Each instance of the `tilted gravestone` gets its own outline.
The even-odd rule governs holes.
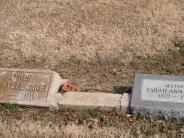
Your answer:
[[[131,107],[133,114],[138,115],[146,115],[154,117],[159,117],[167,119],[175,119],[179,121],[184,119],[184,77],[179,76],[165,75],[160,75],[142,74],[138,74],[135,79],[133,91],[131,101]]]
[[[0,68],[0,103],[13,103],[18,104],[35,106],[48,107],[50,106],[57,107],[57,98],[59,98],[58,90],[65,80],[62,79],[56,72],[48,70],[41,70],[21,69],[6,69]]]

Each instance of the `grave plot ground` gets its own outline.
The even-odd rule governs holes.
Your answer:
[[[0,124],[1,122],[0,131],[1,137],[9,137],[11,138],[18,137],[65,137],[69,138],[84,137],[107,138],[116,137],[139,137],[137,136],[147,137],[151,136],[158,137],[184,137],[184,127],[183,123],[167,122],[162,120],[158,120],[154,121],[143,117],[134,117],[129,114],[125,114],[121,112],[115,111],[112,112],[108,111],[101,111],[97,109],[91,110],[86,110],[80,111],[68,109],[65,109],[54,111],[47,109],[30,108],[20,107],[13,105],[6,105],[1,107],[0,115]]]
[[[63,77],[80,84],[83,91],[93,91],[95,90],[112,91],[114,86],[128,86],[133,84],[134,76],[137,72],[148,73],[171,74],[178,74],[183,75],[184,71],[184,11],[184,1],[178,0],[131,0],[127,1],[103,0],[94,1],[88,0],[74,0],[70,1],[64,0],[39,0],[41,1],[19,0],[10,1],[6,0],[1,0],[0,5],[0,67],[7,67],[30,68],[51,69],[59,73]],[[103,113],[96,111],[82,112],[78,113],[69,111],[48,111],[43,109],[21,108],[15,108],[9,105],[1,108],[0,112],[1,116],[0,135],[6,137],[23,136],[21,137],[50,136],[76,137],[75,132],[82,136],[87,133],[95,137],[118,137],[121,135],[135,136],[141,134],[145,136],[152,135],[157,136],[183,136],[184,125],[171,122],[159,121],[155,122],[148,119],[141,118],[137,119],[124,115],[110,115],[113,113]]]

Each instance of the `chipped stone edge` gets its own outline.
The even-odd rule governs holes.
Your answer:
[[[53,71],[52,72],[53,74],[51,83],[50,86],[52,87],[50,87],[47,99],[47,102],[49,107],[59,109],[58,104],[58,98],[59,100],[62,96],[62,94],[60,93],[58,93],[59,88],[67,81],[69,80],[65,79],[62,79],[58,73]]]

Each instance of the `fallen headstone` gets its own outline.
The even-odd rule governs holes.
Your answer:
[[[57,93],[60,87],[66,80],[62,79],[59,75],[59,74],[53,71],[48,70],[44,70],[24,69],[8,69],[0,68],[0,103],[6,103],[17,104],[34,106],[47,107],[54,107],[58,108],[57,102],[59,97],[63,95]]]
[[[184,77],[179,76],[161,75],[141,74],[137,74],[135,80],[134,85],[131,102],[131,107],[133,114],[138,115],[146,115],[146,116],[162,118],[180,121],[184,119]]]

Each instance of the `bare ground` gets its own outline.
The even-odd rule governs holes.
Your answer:
[[[184,0],[178,0],[97,0],[40,0],[36,1],[26,0],[0,0],[0,67],[36,68],[51,69],[60,73],[63,78],[67,78],[76,83],[80,84],[83,91],[92,91],[97,90],[112,91],[114,86],[126,86],[133,85],[133,80],[136,73],[178,74],[183,75],[184,71],[184,54],[178,51],[177,38],[184,39]],[[158,120],[156,122],[145,118],[135,118],[131,116],[120,113],[115,114],[111,113],[101,113],[106,120],[93,115],[89,115],[89,111],[74,112],[68,111],[43,111],[46,109],[40,109],[20,108],[12,111],[4,109],[0,109],[0,133],[1,137],[95,137],[136,137],[140,136],[145,137],[151,136],[158,137],[183,137],[184,129],[184,124],[176,123]]]

